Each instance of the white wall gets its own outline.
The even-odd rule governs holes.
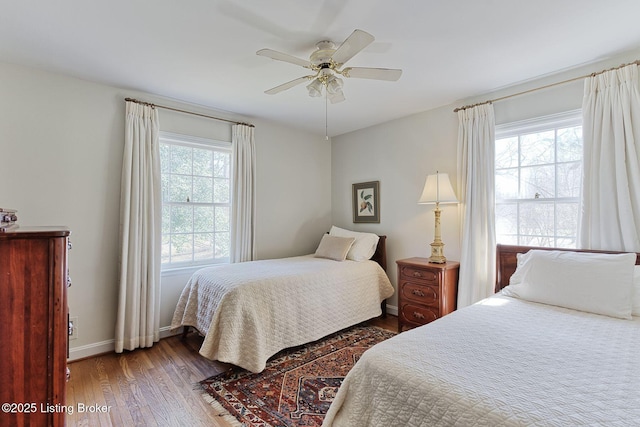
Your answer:
[[[71,358],[82,357],[113,349],[113,343],[118,291],[118,237],[121,165],[123,148],[125,97],[131,97],[223,117],[253,122],[256,126],[257,164],[258,256],[264,258],[311,253],[330,224],[331,145],[320,136],[312,135],[275,124],[187,105],[141,93],[89,82],[70,77],[0,62],[0,172],[4,180],[0,190],[0,206],[18,209],[19,225],[65,225],[71,228],[74,248],[70,254],[70,269],[73,285],[69,293],[70,315],[78,317],[78,339],[71,342]],[[161,130],[224,140],[230,140],[230,125],[160,109]],[[189,275],[172,275],[162,278],[161,326],[168,326],[179,293]]]
[[[597,63],[542,78],[487,94],[468,98],[457,103],[332,138],[332,215],[334,223],[342,227],[388,235],[388,273],[394,286],[396,285],[396,260],[413,256],[428,257],[434,232],[433,207],[416,203],[421,193],[426,175],[439,171],[448,173],[456,190],[456,169],[458,121],[454,108],[520,92],[595,72],[639,59],[640,50],[617,56]],[[496,124],[505,123],[582,108],[583,80],[533,92],[494,103]],[[352,224],[351,203],[352,183],[380,180],[381,218],[380,224]],[[453,261],[460,258],[460,227],[457,207],[450,205],[442,207],[442,239],[445,244],[445,256]],[[391,314],[396,310],[398,296],[394,295],[388,302]]]

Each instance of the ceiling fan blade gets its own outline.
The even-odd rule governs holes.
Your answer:
[[[373,68],[363,67],[348,67],[341,71],[341,73],[344,77],[353,78],[359,78],[380,80],[397,81],[402,74],[402,70],[400,69]]]
[[[270,95],[278,93],[284,91],[314,78],[314,76],[304,76],[293,80],[265,91],[265,93]]]
[[[364,31],[356,29],[340,46],[333,54],[332,57],[333,61],[339,66],[345,63],[375,40],[374,36]]]
[[[270,49],[261,49],[255,53],[260,56],[264,56],[272,59],[286,62],[301,66],[307,68],[311,68],[310,61],[301,59],[285,53],[280,52]]]

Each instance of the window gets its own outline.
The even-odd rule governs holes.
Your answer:
[[[231,143],[160,132],[160,154],[162,189],[162,248],[161,261],[163,270],[199,265],[229,262],[230,246],[231,172]]]
[[[582,117],[580,110],[496,127],[495,164],[496,226],[497,243],[507,244],[575,248],[578,230],[582,172]]]

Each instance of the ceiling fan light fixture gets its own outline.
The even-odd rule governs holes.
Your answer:
[[[341,89],[336,92],[334,93],[327,93],[327,96],[329,100],[332,104],[335,104],[344,101],[346,99]]]
[[[306,86],[307,89],[310,97],[318,97],[322,96],[322,84],[318,79],[314,79],[310,84]]]
[[[343,79],[333,76],[327,81],[327,92],[330,94],[337,94],[342,92],[343,83]]]

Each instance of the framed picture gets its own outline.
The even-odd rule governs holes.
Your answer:
[[[370,181],[372,182],[357,183],[353,185],[353,223],[380,223],[380,210],[379,206],[380,202],[379,189],[379,181]]]

